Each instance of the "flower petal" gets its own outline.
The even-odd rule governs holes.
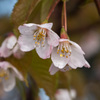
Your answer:
[[[70,66],[75,69],[78,67],[83,67],[84,66],[86,61],[82,52],[79,51],[79,48],[74,47],[76,46],[71,45],[72,52],[71,53],[70,61],[68,62],[69,66]]]
[[[77,51],[83,54],[85,54],[81,47],[76,43],[72,41],[68,41],[72,44],[75,50],[75,47]]]
[[[7,70],[9,65],[10,64],[6,61],[2,61],[1,63],[0,61],[0,68],[4,68],[2,69]]]
[[[54,32],[52,30],[48,30],[47,33],[47,40],[48,44],[53,46],[56,47],[59,43],[59,39],[60,37]]]
[[[17,39],[14,35],[10,35],[12,36],[8,37],[7,46],[7,48],[12,49],[13,49],[13,48],[17,41]]]
[[[69,91],[66,89],[58,89],[55,95],[56,100],[72,100],[70,96]]]
[[[8,38],[6,38],[2,44],[0,48],[0,57],[4,57],[4,58],[8,57],[12,54],[12,50],[11,50],[7,48]]]
[[[54,67],[54,64],[52,63],[49,70],[50,74],[53,75],[58,71],[59,71],[59,67],[58,69],[55,65]]]
[[[64,68],[68,62],[69,60],[69,56],[68,58],[64,57],[60,57],[60,56],[61,55],[57,54],[57,48],[54,48],[51,55],[51,58],[55,66],[59,68],[60,69]]]
[[[3,81],[3,87],[5,89],[3,90],[7,92],[12,90],[15,86],[16,84],[15,80],[15,76],[11,73],[9,73],[9,75],[8,79],[3,79],[2,83]]]
[[[44,23],[46,24],[37,25],[42,28],[51,29],[53,25],[53,23]]]
[[[34,49],[35,40],[34,42],[33,37],[32,35],[27,36],[25,35],[21,35],[18,40],[19,46],[20,44],[20,49],[23,51],[27,51],[25,52],[30,51]]]
[[[90,68],[90,64],[86,61],[85,65],[83,65],[87,68]]]
[[[32,35],[37,28],[38,28],[37,25],[38,24],[34,24],[30,23],[28,24],[20,25],[18,28],[18,29],[21,34],[28,35]]]
[[[0,67],[4,69],[4,70],[8,70],[10,67],[12,70],[12,74],[18,78],[23,81],[24,79],[20,72],[16,69],[13,65],[6,61],[2,61],[4,62],[0,62]]]
[[[44,59],[49,58],[50,58],[50,55],[52,51],[53,47],[47,44],[46,40],[43,48],[41,45],[40,47],[36,47],[36,51],[40,57]]]
[[[13,55],[17,58],[19,59],[23,57],[25,53],[26,52],[21,51],[19,45],[20,44],[16,44],[16,45],[13,50]]]
[[[13,73],[19,80],[23,81],[24,79],[21,73],[12,65],[11,68],[13,69]]]

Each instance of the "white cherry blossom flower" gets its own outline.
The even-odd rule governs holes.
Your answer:
[[[2,44],[0,48],[0,57],[4,57],[5,58],[11,56],[13,54],[15,57],[20,59],[24,54],[25,53],[21,51],[19,45],[18,43],[17,45],[17,38],[13,35],[11,35],[5,39]]]
[[[26,52],[29,51],[34,50],[32,49],[36,48],[36,50],[39,56],[44,59],[49,58],[52,50],[54,46],[55,47],[57,46],[59,42],[58,43],[59,37],[56,33],[51,30],[52,24],[53,23],[47,23],[39,25],[40,24],[34,24],[30,23],[28,24],[20,25],[19,28],[18,28],[21,34],[21,36],[19,38],[18,42],[21,48],[21,50]]]
[[[80,46],[74,42],[69,40],[70,39],[61,39],[60,38],[58,47],[53,48],[52,55],[51,53],[51,58],[53,63],[50,68],[49,70],[52,75],[56,73],[58,70],[62,71],[66,71],[72,69],[76,69],[78,67],[80,68],[84,66],[89,68],[90,66],[87,61],[86,61],[84,57],[84,53]]]
[[[16,76],[19,80],[24,81],[24,79],[20,72],[12,65],[8,62],[6,61],[2,61],[4,62],[0,62],[0,82],[2,83],[4,91],[8,91],[6,92],[10,91],[15,87],[16,83],[16,78],[15,80]]]
[[[56,91],[55,98],[57,100],[71,100],[76,98],[76,91],[73,89],[72,88],[69,92],[67,89],[59,89]]]

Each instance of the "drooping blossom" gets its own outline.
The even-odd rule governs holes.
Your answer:
[[[67,89],[59,89],[56,91],[55,98],[57,100],[71,100],[76,98],[76,91],[73,89],[72,88],[69,92]]]
[[[17,38],[13,35],[11,35],[7,37],[3,42],[0,48],[0,57],[4,57],[5,58],[11,56],[12,54],[17,58],[21,58],[24,54],[25,53],[21,51],[19,45],[18,43],[17,45]]]
[[[53,63],[50,68],[49,70],[52,75],[56,73],[58,70],[65,71],[72,69],[75,69],[79,67],[80,68],[84,66],[89,68],[90,66],[86,60],[85,61],[84,54],[85,54],[81,48],[78,44],[74,42],[69,40],[70,39],[60,39],[59,41],[59,45],[57,47],[53,48],[52,55],[51,53],[51,58]]]
[[[8,91],[6,92],[10,91],[15,87],[16,83],[16,78],[15,80],[16,76],[19,80],[24,81],[24,79],[20,72],[16,69],[13,65],[6,61],[2,61],[4,62],[0,62],[0,82],[2,83],[4,91]]]
[[[29,23],[29,24],[20,25],[19,28],[18,28],[21,34],[21,36],[19,38],[18,42],[21,48],[21,50],[26,52],[29,51],[34,50],[32,49],[36,48],[36,51],[41,58],[45,59],[50,57],[51,52],[54,46],[55,48],[58,44],[59,37],[56,33],[51,30],[52,26],[52,23],[48,23],[42,24],[41,25]]]

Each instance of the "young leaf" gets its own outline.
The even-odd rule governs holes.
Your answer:
[[[26,22],[27,22],[28,19],[32,12],[36,6],[41,0],[19,0],[15,6],[13,11],[12,15],[11,19],[12,17],[12,21],[15,25],[16,26],[17,26]]]

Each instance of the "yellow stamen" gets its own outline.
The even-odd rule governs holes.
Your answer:
[[[37,42],[34,43],[37,44]]]
[[[36,35],[33,36],[36,37]]]
[[[60,57],[63,57],[62,53],[61,55],[60,53]]]
[[[65,57],[68,58],[68,56]]]

